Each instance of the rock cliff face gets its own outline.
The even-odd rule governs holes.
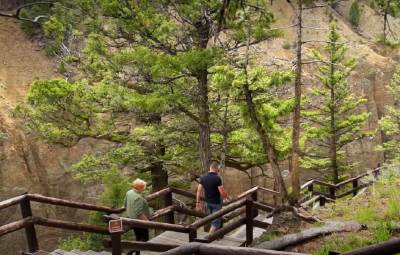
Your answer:
[[[348,55],[357,59],[358,64],[349,80],[354,92],[366,98],[367,102],[359,111],[369,111],[371,115],[364,127],[365,130],[374,131],[378,129],[378,120],[382,117],[386,105],[390,105],[393,101],[388,93],[387,86],[393,74],[396,65],[400,64],[400,49],[392,49],[380,46],[377,42],[383,31],[383,25],[382,18],[365,3],[368,1],[360,1],[362,13],[360,25],[357,29],[348,22],[348,17],[351,1],[344,1],[335,9],[320,8],[304,11],[304,26],[309,27],[304,30],[304,41],[326,41],[326,36],[329,26],[330,14],[335,19],[343,40],[349,47]],[[257,51],[257,57],[259,62],[275,68],[292,68],[295,59],[294,48],[295,33],[292,29],[283,29],[285,36],[281,38],[254,46],[252,50]],[[374,138],[357,141],[346,147],[346,152],[350,159],[358,163],[354,170],[353,174],[374,168],[383,161],[383,154],[375,150],[376,146],[381,144],[384,139],[383,135],[377,132]],[[246,174],[228,168],[223,174],[225,186],[234,194],[238,194],[246,190],[252,185],[261,185],[273,189],[273,180],[257,177],[251,181]],[[294,6],[286,1],[273,1],[273,10],[277,18],[276,27],[287,28],[295,24],[295,11]],[[303,90],[308,90],[315,82],[311,78],[315,68],[311,64],[304,67]],[[324,45],[315,42],[304,44],[304,59],[311,58],[310,50]],[[392,29],[400,34],[400,19],[390,18]],[[303,182],[312,177],[316,177],[317,173],[310,171],[302,171],[301,176]],[[253,176],[259,176],[261,172],[259,169],[252,169]],[[282,169],[288,169],[287,162],[282,162]],[[266,171],[269,176],[271,171]],[[290,181],[288,176],[285,181]],[[270,196],[265,198],[270,201]]]
[[[45,79],[55,76],[55,65],[41,50],[26,38],[18,23],[10,19],[0,18],[1,27],[0,32],[0,140],[0,201],[27,192],[36,193],[80,201],[88,201],[95,202],[96,187],[86,187],[72,178],[69,172],[73,163],[77,162],[82,155],[91,151],[101,150],[106,145],[90,140],[86,140],[71,148],[64,148],[46,145],[30,134],[24,132],[19,122],[12,116],[12,109],[25,95],[29,85],[36,79]],[[79,221],[83,219],[85,213],[75,210],[67,210],[50,206],[41,206],[33,204],[34,214],[47,216],[51,218],[71,218]],[[20,254],[20,250],[24,245],[24,232],[20,231],[13,234],[0,238],[0,254]],[[38,228],[38,234],[42,242],[40,246],[44,249],[54,247],[62,233],[58,231]],[[18,206],[0,212],[0,225],[21,218]]]
[[[0,17],[0,177],[0,200],[15,196],[25,192],[32,192],[75,200],[95,202],[96,187],[86,187],[72,178],[69,172],[72,165],[85,153],[104,150],[108,144],[87,140],[81,141],[76,147],[64,148],[46,145],[30,134],[25,133],[16,119],[12,116],[12,109],[25,95],[29,85],[36,79],[44,79],[56,76],[56,66],[53,60],[45,56],[44,52],[27,38],[21,30],[17,21]],[[367,6],[362,4],[363,14],[360,28],[354,29],[347,21],[349,4],[343,3],[335,10],[318,9],[305,12],[305,26],[328,28],[330,14],[337,19],[338,27],[350,49],[349,54],[357,58],[359,63],[350,80],[354,90],[369,99],[364,110],[371,111],[371,117],[364,128],[368,130],[375,130],[386,105],[391,103],[386,87],[392,75],[395,66],[400,60],[400,51],[384,49],[375,43],[382,28],[381,19]],[[293,31],[285,29],[285,37],[255,46],[261,63],[289,68],[293,59]],[[374,139],[356,142],[347,148],[348,155],[360,162],[357,170],[370,169],[383,160],[382,155],[374,150],[375,146],[381,143],[383,137],[378,133]],[[237,194],[247,189],[251,184],[271,187],[273,181],[256,179],[251,183],[246,175],[233,170],[227,170],[224,174],[225,185],[232,195]],[[33,209],[36,215],[40,214],[53,218],[67,218],[81,221],[85,215],[77,210],[67,210],[49,206],[39,206],[35,204]],[[0,254],[19,254],[24,245],[24,231],[0,238]],[[285,1],[274,1],[273,8],[278,18],[276,27],[289,27],[294,19],[294,8]],[[63,233],[56,230],[37,228],[43,250],[54,248],[57,240]],[[19,207],[13,207],[0,213],[0,225],[20,218]],[[325,40],[325,30],[305,30],[305,40]],[[311,83],[310,76],[313,67],[307,67],[304,82],[306,89]],[[400,22],[393,20],[392,29],[400,32]],[[304,45],[309,49],[320,45],[314,43]],[[303,179],[310,177],[313,173],[303,173]],[[1,2],[9,9],[11,1]],[[257,170],[253,170],[255,176],[260,174]]]

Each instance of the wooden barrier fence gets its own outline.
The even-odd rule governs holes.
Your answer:
[[[246,239],[242,246],[249,246],[253,240],[253,227],[260,227],[265,228],[268,224],[255,219],[258,214],[259,210],[270,212],[274,210],[274,206],[258,201],[258,192],[266,192],[275,198],[280,196],[280,192],[261,187],[254,187],[244,192],[231,201],[224,203],[223,209],[210,215],[188,208],[173,204],[173,194],[184,196],[191,199],[196,199],[196,194],[172,187],[168,187],[145,197],[149,201],[163,197],[165,206],[152,215],[151,220],[166,216],[164,222],[145,221],[120,217],[115,215],[123,212],[126,208],[112,208],[39,195],[40,194],[25,194],[0,202],[0,210],[19,204],[21,209],[22,219],[0,226],[0,237],[24,228],[29,250],[23,254],[32,254],[40,249],[36,234],[35,225],[102,234],[111,238],[104,242],[105,246],[111,247],[113,255],[121,255],[123,249],[144,250],[159,252],[170,252],[164,254],[176,254],[173,249],[195,249],[194,254],[229,254],[240,249],[241,254],[293,254],[280,252],[268,251],[261,253],[256,253],[252,250],[232,247],[205,246],[242,225],[246,225]],[[31,202],[102,212],[106,221],[113,219],[122,219],[123,224],[130,227],[138,227],[187,233],[190,245],[178,247],[175,245],[121,240],[122,233],[109,233],[108,228],[93,225],[33,216],[31,206]],[[376,180],[380,172],[380,167],[372,171],[352,178],[337,184],[332,184],[317,180],[310,180],[302,186],[302,190],[307,190],[314,196],[310,199],[301,204],[305,207],[318,201],[322,204],[350,194],[355,195],[358,190],[372,183],[368,182],[363,184],[358,183],[360,179],[370,175]],[[197,238],[197,230],[217,218],[221,218],[227,225],[213,233],[201,238]],[[382,251],[386,251],[394,245],[400,245],[399,241],[393,241],[352,253],[344,253],[354,255],[378,254]],[[176,224],[174,217],[175,212],[200,218],[188,225]],[[314,185],[325,186],[330,194],[314,191]],[[338,194],[337,192],[348,184],[352,184],[352,189]],[[368,253],[372,249],[379,253]]]

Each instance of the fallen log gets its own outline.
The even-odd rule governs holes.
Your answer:
[[[353,232],[365,229],[365,226],[362,225],[353,221],[343,222],[327,221],[324,226],[308,229],[298,233],[290,234],[286,235],[279,239],[268,241],[262,242],[254,247],[259,248],[273,250],[280,250],[284,249],[289,246],[300,244],[323,235],[329,235],[333,233],[340,232]]]

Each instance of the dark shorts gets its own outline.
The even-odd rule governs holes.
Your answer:
[[[135,232],[136,240],[137,241],[141,241],[145,242],[149,240],[149,230],[145,228],[135,228],[137,227],[133,228],[134,234]]]
[[[211,214],[220,210],[221,210],[222,206],[222,204],[219,204],[207,203],[207,206]],[[219,228],[221,227],[222,220],[219,218],[215,219],[211,222],[212,227]]]

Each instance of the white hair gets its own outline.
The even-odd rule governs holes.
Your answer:
[[[143,185],[145,189],[146,188],[147,183],[143,180],[139,178],[135,179],[132,183],[132,187],[136,189],[138,187],[142,187]]]

